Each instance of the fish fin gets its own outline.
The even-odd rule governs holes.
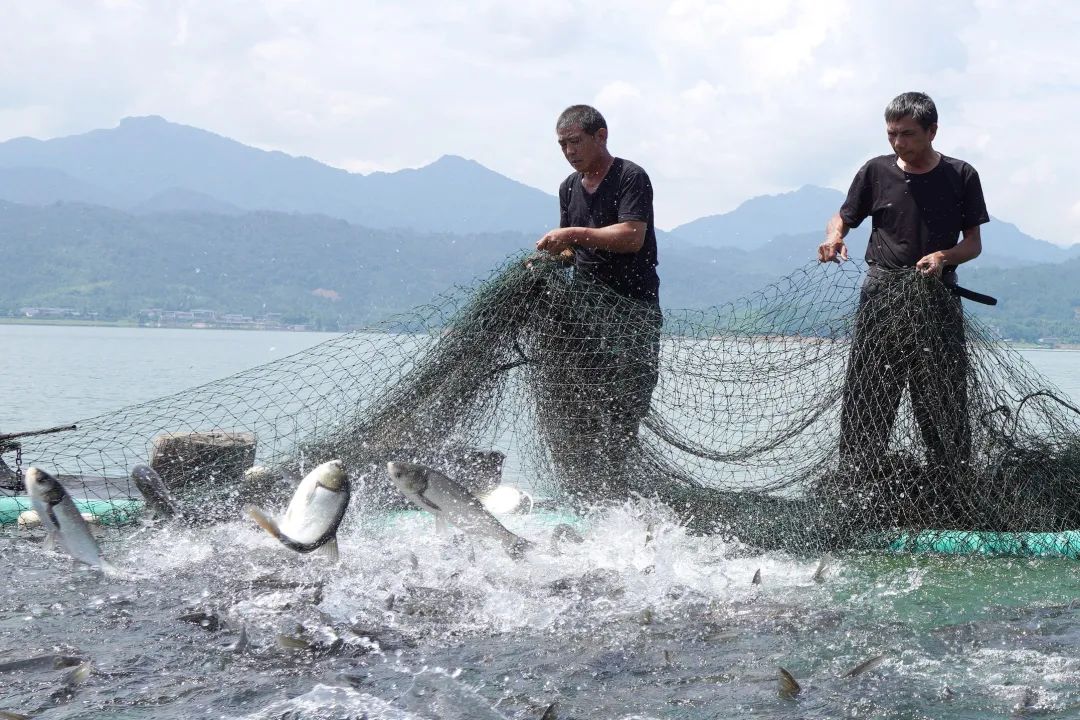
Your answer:
[[[435,516],[435,530],[437,535],[446,535],[449,531],[449,523],[440,513]]]
[[[842,677],[854,677],[875,668],[883,662],[886,658],[886,654],[881,654],[868,659],[846,672]]]
[[[99,567],[105,575],[105,576],[113,578],[122,578],[127,576],[125,572],[115,565],[105,560],[101,560]]]
[[[751,584],[754,585],[762,585],[762,580],[761,571],[759,567],[755,572],[752,579]]]
[[[281,539],[282,535],[281,531],[276,522],[270,518],[260,509],[254,506],[249,505],[244,509],[247,513],[259,526],[276,539]]]
[[[337,563],[339,560],[339,550],[336,536],[326,542],[318,551],[323,554],[330,563]]]
[[[421,494],[417,495],[421,502],[425,505],[433,510],[437,512],[441,512],[442,508],[437,504],[428,498]]]
[[[56,550],[57,546],[56,532],[48,531],[43,544],[43,549],[50,552]]]
[[[309,650],[312,644],[307,640],[299,636],[286,634],[279,634],[277,637],[277,644],[283,648],[295,650]]]
[[[246,625],[242,625],[238,638],[228,649],[228,651],[237,654],[243,654],[249,645],[249,640],[246,628]]]
[[[820,583],[824,582],[826,573],[828,569],[830,557],[826,554],[820,561],[813,575],[813,582]]]
[[[798,696],[802,688],[792,675],[786,669],[779,667],[779,686],[778,695],[783,698],[788,699],[793,699]]]
[[[547,708],[544,713],[539,720],[558,720],[557,709],[557,702],[552,702]]]

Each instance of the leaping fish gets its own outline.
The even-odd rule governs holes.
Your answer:
[[[280,521],[273,520],[262,510],[254,506],[247,506],[246,511],[260,526],[288,548],[300,553],[308,553],[324,547],[324,551],[332,562],[338,560],[338,549],[336,535],[340,523],[344,516],[350,500],[350,486],[348,476],[340,460],[332,460],[316,467],[302,479]]]
[[[163,479],[151,466],[139,463],[133,467],[131,473],[131,478],[142,495],[147,507],[151,512],[154,519],[162,518],[183,517],[183,511],[170,493]]]
[[[93,537],[86,521],[76,507],[73,500],[58,479],[47,472],[35,467],[29,467],[25,476],[25,484],[33,506],[47,533],[46,545],[50,548],[60,545],[74,560],[111,572],[117,572],[116,568],[102,558],[99,546]]]
[[[437,520],[442,520],[467,532],[474,533],[499,541],[511,556],[519,557],[527,550],[533,547],[532,543],[507,530],[491,513],[486,510],[480,500],[458,483],[432,468],[413,463],[392,461],[387,464],[388,473],[396,488],[417,507],[435,515]]]

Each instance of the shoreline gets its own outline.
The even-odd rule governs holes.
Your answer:
[[[286,326],[276,327],[256,327],[240,325],[233,326],[225,325],[207,325],[203,326],[189,325],[158,325],[142,324],[129,320],[106,321],[96,320],[54,319],[41,319],[0,317],[0,325],[39,326],[97,327],[118,328],[130,328],[154,330],[170,330],[174,329],[191,330],[234,330],[256,332],[288,332],[343,333],[348,331],[336,330],[323,330],[312,328],[299,328]]]
[[[219,325],[205,326],[183,325],[154,325],[142,324],[129,320],[107,321],[99,321],[67,319],[43,319],[0,317],[0,325],[94,327],[123,328],[134,328],[152,330],[232,330],[251,332],[279,332],[302,333],[310,332],[319,333],[342,334],[355,331],[368,332],[380,332],[372,328],[351,328],[343,330],[323,330],[311,328],[279,327],[223,326]],[[1080,343],[1065,343],[1045,344],[1023,341],[1005,341],[1006,346],[1018,350],[1071,351],[1080,351]]]

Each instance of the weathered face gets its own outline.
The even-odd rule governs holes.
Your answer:
[[[406,493],[423,494],[427,487],[426,468],[412,463],[391,461],[387,463],[388,474],[397,487]]]
[[[29,467],[25,475],[25,483],[28,493],[33,497],[50,504],[56,504],[62,500],[64,492],[57,479],[46,472],[34,467]]]
[[[579,172],[589,172],[597,169],[603,164],[603,160],[606,150],[606,142],[607,132],[606,128],[599,129],[595,135],[588,134],[579,126],[572,126],[557,131],[558,142],[564,155],[573,168]]]
[[[886,126],[888,140],[896,155],[906,162],[914,161],[924,156],[931,148],[931,144],[936,134],[937,124],[932,124],[929,129],[924,129],[912,116],[907,116],[898,120],[887,122]]]

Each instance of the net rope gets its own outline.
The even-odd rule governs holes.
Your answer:
[[[187,475],[169,480],[176,495],[203,523],[235,518],[244,502],[284,503],[292,489],[288,478],[334,457],[344,461],[354,482],[354,511],[377,512],[402,505],[383,469],[388,458],[431,464],[481,493],[503,478],[559,504],[586,506],[638,495],[657,498],[675,508],[691,529],[735,538],[755,547],[803,552],[844,548],[940,549],[941,542],[978,552],[1080,554],[1080,410],[962,306],[946,285],[910,270],[885,272],[854,262],[807,266],[746,298],[706,310],[665,311],[624,297],[554,261],[515,256],[473,288],[459,288],[372,331],[338,336],[307,350],[196,388],[76,423],[73,431],[19,439],[23,461],[60,474],[74,497],[109,501],[140,496],[127,477],[132,465],[149,461],[154,438],[207,432],[251,439],[247,454],[187,459]],[[254,462],[269,471],[244,475],[240,470]]]

